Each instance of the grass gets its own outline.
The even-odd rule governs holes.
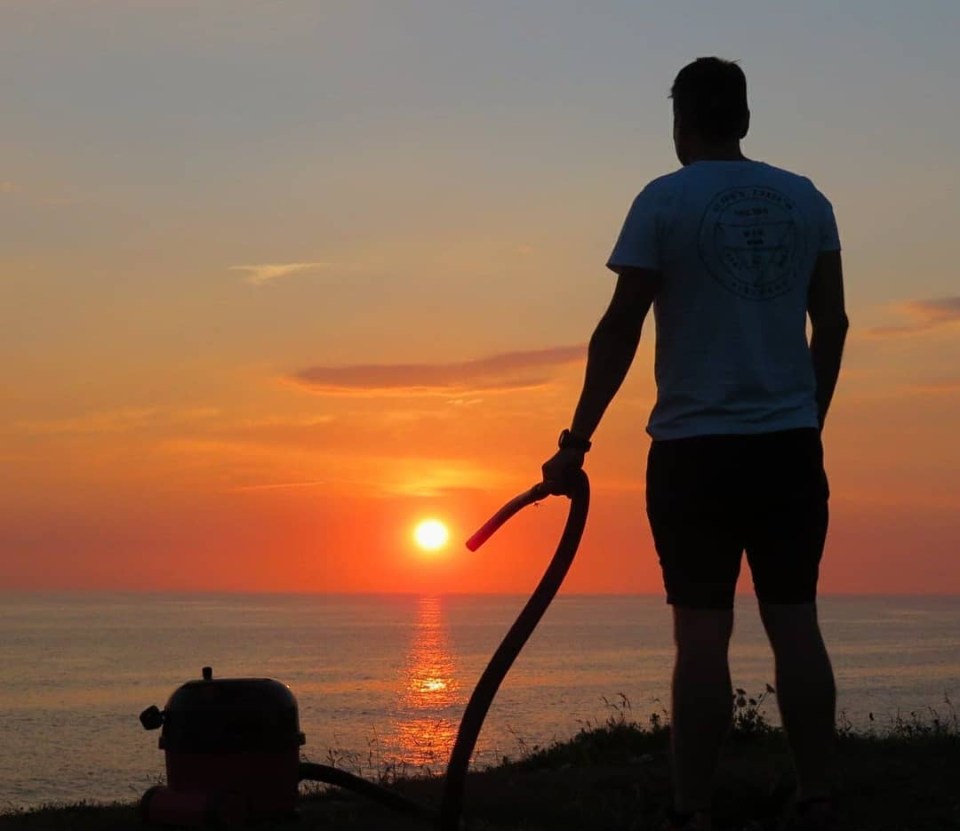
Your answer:
[[[641,831],[659,828],[669,797],[667,759],[668,727],[665,713],[659,711],[637,719],[625,695],[609,701],[607,718],[597,723],[584,723],[571,739],[544,747],[527,747],[518,759],[503,758],[495,767],[471,773],[467,784],[465,812],[474,831]],[[883,722],[872,717],[868,730],[856,732],[842,715],[838,723],[837,783],[847,831],[943,831],[960,829],[960,727],[954,707],[946,700],[944,711],[899,713]],[[795,787],[782,732],[768,721],[763,707],[774,690],[769,686],[755,698],[738,689],[734,698],[734,728],[724,751],[714,810],[719,829],[771,829]],[[429,827],[420,821],[400,819],[381,807],[337,789],[314,787],[301,801],[301,821],[295,825],[260,825],[261,829],[292,827],[301,831],[404,831]],[[78,805],[47,807],[0,816],[0,831],[116,831],[139,827],[135,805]],[[438,775],[408,775],[403,768],[381,767],[377,777],[397,790],[428,803],[438,804],[442,782]]]

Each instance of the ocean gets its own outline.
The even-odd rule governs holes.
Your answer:
[[[175,688],[212,666],[216,677],[274,677],[289,685],[298,698],[306,759],[340,764],[367,776],[388,765],[442,771],[472,687],[526,598],[515,596],[174,595],[96,594],[56,595],[0,594],[0,812],[54,802],[133,800],[162,777],[163,761],[156,734],[143,731],[137,714],[152,703],[162,707]],[[481,734],[475,764],[482,766],[567,737],[624,709],[638,720],[667,711],[672,654],[670,611],[659,596],[559,596],[501,687]],[[899,715],[950,715],[960,698],[960,597],[822,597],[821,618],[837,677],[840,709],[857,730],[884,729]],[[735,685],[756,696],[773,680],[772,662],[753,599],[738,596],[736,629],[730,655]],[[766,702],[767,715],[776,722],[775,700]]]

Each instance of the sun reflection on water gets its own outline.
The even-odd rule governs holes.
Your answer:
[[[395,749],[396,760],[415,766],[437,768],[445,763],[454,743],[463,701],[461,697],[457,668],[450,645],[448,629],[444,616],[442,599],[438,597],[423,597],[418,600],[417,617],[413,636],[402,671],[402,689],[392,730],[391,744]]]

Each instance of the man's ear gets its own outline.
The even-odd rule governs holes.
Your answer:
[[[750,113],[748,109],[746,114],[741,123],[741,128],[739,132],[739,138],[742,139],[747,135],[749,129],[750,123]]]

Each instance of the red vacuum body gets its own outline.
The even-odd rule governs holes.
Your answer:
[[[250,821],[285,818],[294,814],[299,782],[299,752],[306,739],[300,730],[297,701],[287,686],[275,680],[263,678],[214,679],[210,667],[203,668],[203,679],[186,682],[171,695],[163,711],[153,705],[139,716],[145,729],[162,729],[158,746],[165,751],[167,785],[148,789],[141,801],[141,815],[146,822],[170,825],[238,825]]]

